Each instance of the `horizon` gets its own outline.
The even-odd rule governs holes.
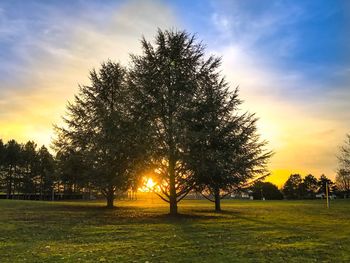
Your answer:
[[[348,103],[350,99],[349,79],[350,73],[348,22],[350,6],[346,1],[308,1],[289,1],[285,2],[275,1],[194,1],[189,4],[184,1],[175,2],[163,1],[142,2],[136,1],[79,1],[72,3],[68,1],[1,1],[0,6],[0,108],[0,138],[4,140],[14,139],[23,143],[31,139],[40,145],[44,144],[49,147],[53,132],[52,124],[59,124],[67,103],[78,90],[78,84],[89,85],[88,72],[108,59],[127,65],[130,53],[139,54],[141,35],[152,41],[157,29],[178,28],[193,34],[207,46],[206,53],[222,56],[222,72],[232,88],[240,86],[240,98],[244,100],[242,110],[254,113],[259,117],[258,130],[262,138],[269,142],[267,147],[275,152],[269,164],[272,175],[266,179],[280,186],[290,174],[298,173],[304,176],[311,173],[318,178],[322,173],[333,180],[337,167],[336,153],[350,131]]]

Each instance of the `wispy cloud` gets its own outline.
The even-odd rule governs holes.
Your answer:
[[[159,2],[146,2],[132,1],[111,10],[97,10],[92,7],[85,7],[83,12],[69,16],[62,14],[62,10],[58,10],[54,7],[45,6],[46,15],[43,19],[39,34],[31,31],[23,32],[24,36],[14,46],[18,59],[15,63],[3,62],[3,66],[10,66],[12,71],[10,75],[1,74],[2,81],[0,85],[0,104],[1,108],[0,117],[0,137],[5,139],[16,138],[22,141],[32,139],[48,145],[52,134],[52,124],[60,121],[60,115],[64,114],[67,99],[71,99],[73,94],[77,92],[78,84],[89,84],[88,73],[93,67],[98,67],[100,63],[108,59],[127,63],[130,52],[137,53],[140,49],[139,41],[142,35],[150,37],[155,34],[157,27],[170,27],[176,25],[176,20],[171,10]],[[5,24],[10,25],[15,22],[6,19]],[[21,21],[21,23],[30,23],[30,21]]]
[[[326,65],[307,63],[301,64],[297,61],[287,59],[296,55],[302,47],[305,36],[300,35],[300,22],[311,20],[316,16],[330,16],[335,14],[333,9],[325,14],[316,12],[311,14],[298,5],[287,6],[271,1],[268,9],[251,10],[251,5],[247,6],[240,1],[229,2],[229,7],[217,5],[212,17],[212,23],[217,29],[218,35],[212,49],[216,54],[223,56],[223,71],[232,86],[240,85],[241,95],[245,100],[244,109],[257,113],[261,119],[258,125],[263,137],[269,141],[270,145],[276,153],[272,160],[270,167],[276,173],[283,171],[281,181],[289,174],[284,171],[310,172],[319,175],[324,172],[329,176],[334,176],[337,161],[335,155],[338,147],[342,142],[345,133],[350,132],[350,115],[348,102],[350,98],[350,90],[347,86],[349,82],[345,76],[348,68],[343,66],[333,67]],[[278,175],[274,175],[273,180],[277,180]]]

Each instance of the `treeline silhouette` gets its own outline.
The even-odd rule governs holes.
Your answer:
[[[39,148],[34,141],[29,141],[24,144],[19,143],[15,140],[9,140],[6,144],[0,138],[0,198],[13,199],[44,200],[82,199],[82,192],[75,187],[71,177],[65,177],[65,173],[60,170],[57,161],[44,145]]]
[[[52,193],[53,183],[55,180],[55,165],[53,157],[45,146],[38,148],[35,142],[29,141],[23,145],[13,140],[11,140],[4,144],[2,140],[0,140],[0,175],[1,191],[5,194],[8,199],[20,194],[22,199],[45,199],[45,196]]]
[[[326,187],[328,187],[328,192],[331,197],[344,197],[344,193],[338,189],[337,185],[331,180],[324,175],[321,175],[319,179],[314,176],[310,174],[302,178],[301,174],[292,174],[285,183],[283,187],[282,191],[286,199],[305,199],[326,198]]]

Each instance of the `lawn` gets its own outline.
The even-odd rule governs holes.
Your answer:
[[[146,200],[117,202],[118,208],[111,210],[105,210],[102,202],[51,202],[0,200],[0,262],[158,262],[350,262],[350,202],[342,200],[334,201],[330,209],[326,210],[321,200],[315,201],[249,201],[227,200],[222,203],[223,213],[212,213],[213,205],[205,200],[186,200],[180,203],[179,211],[182,215],[176,219],[165,215],[168,211],[167,205],[154,198]]]

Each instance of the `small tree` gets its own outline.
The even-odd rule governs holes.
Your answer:
[[[144,152],[140,147],[144,145],[143,140],[140,136],[142,134],[142,127],[137,119],[138,117],[132,114],[132,105],[133,101],[130,95],[130,91],[126,83],[126,71],[119,63],[108,62],[102,64],[99,71],[92,70],[90,73],[91,86],[81,86],[78,95],[75,96],[75,102],[68,105],[68,116],[64,119],[66,127],[57,128],[58,137],[55,141],[55,146],[59,154],[66,155],[71,152],[80,154],[89,169],[89,175],[85,174],[94,186],[100,190],[106,198],[108,208],[112,208],[116,192],[125,190],[129,185],[133,174],[132,170],[135,163]]]

